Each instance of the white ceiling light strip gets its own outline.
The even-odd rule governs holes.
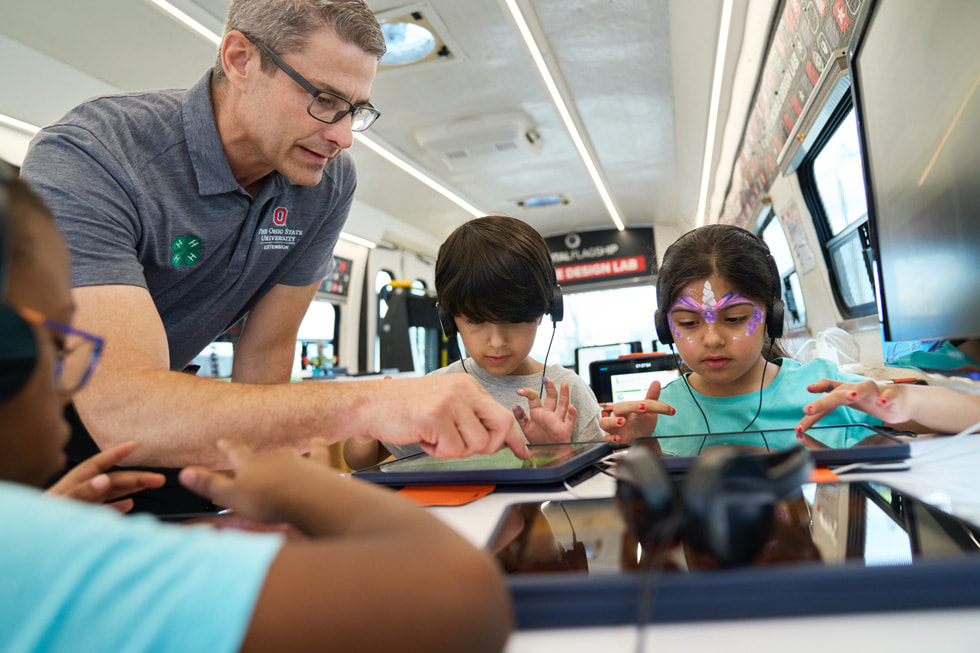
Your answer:
[[[31,134],[36,134],[40,128],[34,125],[0,113],[0,124]]]
[[[732,0],[725,0],[723,7],[714,68],[705,147],[696,219],[696,227],[704,226],[706,220],[707,198],[711,174],[715,134],[717,127],[721,88],[724,72],[724,64],[733,6]]]
[[[199,34],[216,45],[221,43],[221,37],[170,3],[165,0],[148,0],[152,3],[193,31]]]
[[[376,244],[371,241],[342,231],[340,234],[340,238],[349,242],[371,249],[376,248]]]
[[[622,219],[595,161],[575,123],[564,99],[521,10],[517,5],[516,0],[503,0],[510,12],[552,99],[580,157],[585,165],[605,207],[617,229],[621,231],[625,228]]]
[[[397,167],[454,203],[476,218],[487,214],[477,208],[426,174],[403,158],[400,157],[374,139],[368,137],[362,133],[355,132],[354,137],[356,141],[364,145]]]

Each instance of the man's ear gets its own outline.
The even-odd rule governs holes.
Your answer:
[[[248,75],[248,63],[254,57],[259,58],[258,50],[239,30],[233,30],[227,34],[223,40],[220,48],[222,65],[227,79],[237,88],[241,89]]]

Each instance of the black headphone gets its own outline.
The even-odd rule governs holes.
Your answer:
[[[550,315],[554,327],[562,320],[564,311],[562,290],[557,281],[557,277],[552,267],[553,288],[552,295],[546,313]],[[437,302],[438,317],[444,334],[447,339],[455,337],[458,332],[454,317]]]
[[[708,554],[724,565],[742,564],[751,560],[761,549],[771,534],[774,507],[777,501],[798,490],[800,485],[808,481],[813,465],[808,449],[802,445],[774,453],[758,455],[736,455],[727,450],[712,448],[701,454],[682,480],[676,483],[651,448],[639,444],[634,446],[620,461],[616,471],[617,483],[616,498],[630,532],[648,551],[664,546],[679,535],[697,551]]]
[[[770,339],[775,339],[781,337],[783,333],[784,317],[784,304],[782,300],[782,286],[777,264],[765,241],[752,232],[745,230],[744,231],[759,242],[765,250],[770,272],[773,282],[773,302],[766,307],[766,332]],[[669,326],[668,315],[669,307],[665,306],[666,300],[666,291],[661,291],[658,283],[658,305],[655,315],[655,325],[659,341],[665,345],[670,345],[674,343],[674,338]],[[669,247],[665,259],[669,254]]]
[[[15,168],[0,160],[0,401],[4,401],[14,396],[22,389],[33,372],[37,357],[37,344],[31,327],[13,308],[2,301],[6,295],[9,223],[11,219],[10,214],[10,196],[8,185],[16,176]]]

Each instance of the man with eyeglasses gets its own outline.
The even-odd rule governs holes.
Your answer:
[[[371,85],[386,44],[371,10],[361,0],[232,0],[215,66],[191,89],[122,94],[89,100],[37,134],[30,147],[21,172],[51,207],[72,253],[76,322],[84,330],[102,334],[107,342],[98,371],[73,403],[89,434],[74,438],[68,453],[74,461],[130,439],[140,442],[132,463],[169,469],[188,464],[219,465],[218,438],[233,437],[260,448],[290,444],[305,447],[314,435],[338,442],[354,432],[393,442],[421,441],[425,449],[443,457],[494,451],[506,443],[523,456],[527,450],[510,414],[479,387],[460,376],[349,384],[289,384],[298,326],[331,263],[333,250],[351,205],[357,179],[348,149],[356,132],[369,128],[380,114],[370,103]],[[209,342],[247,315],[236,346],[231,384],[179,373]],[[162,505],[144,507],[155,512],[187,511],[203,507],[167,498]]]

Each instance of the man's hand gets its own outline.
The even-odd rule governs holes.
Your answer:
[[[502,406],[471,376],[464,374],[446,374],[384,383],[384,395],[378,397],[377,425],[371,435],[382,441],[397,444],[406,444],[417,441],[425,452],[438,458],[458,458],[477,453],[487,454],[496,452],[504,446],[509,446],[518,458],[525,459],[529,456],[527,447],[510,411]]]

